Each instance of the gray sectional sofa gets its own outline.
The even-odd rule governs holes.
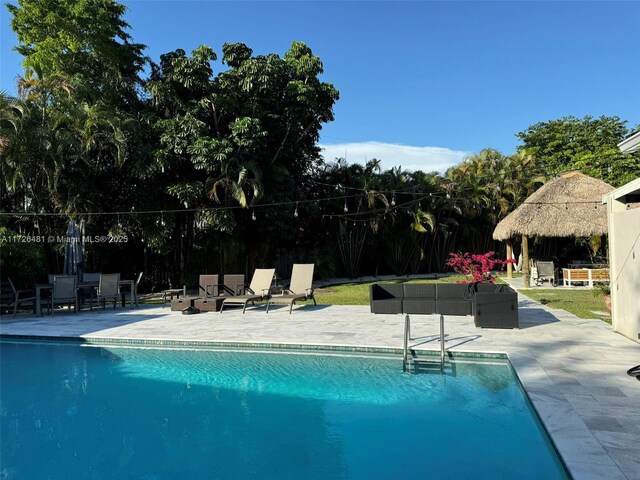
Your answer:
[[[474,283],[470,284],[448,284],[443,283],[421,284],[390,284],[373,284],[370,288],[370,305],[372,313],[437,314],[460,316],[473,315],[476,327],[493,328],[519,328],[517,293],[507,285]]]

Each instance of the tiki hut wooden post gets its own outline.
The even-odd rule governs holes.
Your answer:
[[[550,180],[530,196],[517,208],[503,219],[496,227],[492,235],[495,240],[508,241],[517,236],[522,236],[523,274],[525,286],[529,286],[530,264],[528,246],[528,237],[587,237],[595,235],[605,235],[607,231],[606,209],[602,207],[602,196],[614,190],[612,186],[600,180],[592,178],[577,171],[572,171],[560,175]]]
[[[511,262],[513,255],[513,251],[511,241],[510,239],[507,239],[506,244],[506,258],[508,262],[507,265],[507,278],[512,278],[513,276],[513,265]]]
[[[522,270],[524,285],[526,288],[530,287],[530,269],[528,241],[528,237],[526,235],[522,235],[522,249],[523,261]]]

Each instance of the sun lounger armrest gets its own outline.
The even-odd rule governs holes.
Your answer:
[[[312,296],[313,294],[314,289],[313,288],[310,288],[306,289],[306,295],[308,296]]]

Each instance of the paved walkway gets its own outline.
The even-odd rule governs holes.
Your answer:
[[[611,326],[599,320],[582,320],[562,310],[553,310],[520,295],[520,330],[477,329],[471,317],[446,317],[447,349],[453,352],[469,351],[506,353],[547,429],[575,479],[640,480],[640,382],[625,374],[626,370],[640,363],[640,345],[611,331]],[[64,313],[50,317],[1,317],[0,332],[5,335],[26,335],[99,339],[126,339],[353,346],[402,348],[403,317],[399,315],[372,315],[367,306],[323,306],[299,308],[289,315],[288,308],[279,307],[266,314],[263,308],[248,310],[245,315],[236,310],[187,316],[154,306],[112,311]],[[438,350],[439,316],[412,316],[412,346],[417,349]]]

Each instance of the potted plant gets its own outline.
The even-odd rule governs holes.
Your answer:
[[[606,284],[598,284],[593,287],[593,292],[594,296],[598,296],[602,295],[604,298],[605,304],[607,308],[608,313],[611,314],[611,292],[610,285]]]

